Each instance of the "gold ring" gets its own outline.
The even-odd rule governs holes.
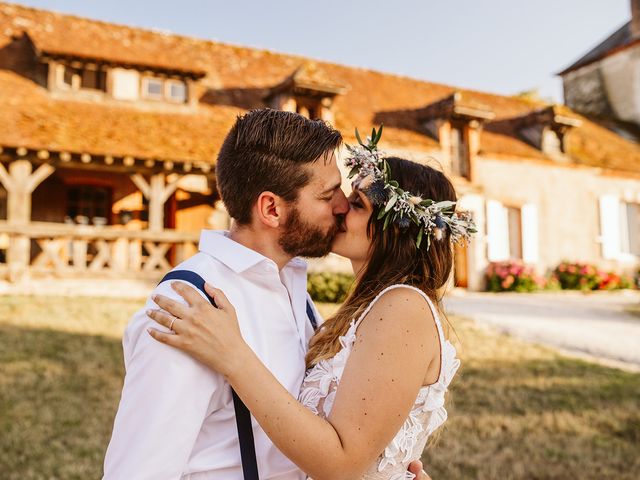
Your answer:
[[[173,331],[173,327],[172,329],[175,319],[177,318],[173,317],[170,323],[169,328],[172,332]]]

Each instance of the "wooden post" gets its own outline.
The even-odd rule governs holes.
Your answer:
[[[142,193],[149,201],[149,217],[148,230],[155,232],[161,232],[164,228],[164,205],[168,199],[176,191],[178,179],[165,185],[165,173],[158,173],[151,176],[150,182],[147,182],[142,175],[138,174],[131,175],[131,179],[135,185],[139,188]]]
[[[16,160],[10,163],[8,172],[0,162],[0,181],[7,192],[7,220],[10,225],[17,226],[26,226],[31,221],[31,203],[32,193],[38,185],[54,172],[54,167],[48,164],[42,164],[32,173],[32,163],[28,160]],[[30,238],[25,235],[16,235],[11,239],[7,253],[7,259],[10,281],[19,280],[26,272],[30,262]]]

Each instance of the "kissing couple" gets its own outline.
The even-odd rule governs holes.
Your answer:
[[[419,460],[430,435],[446,422],[445,394],[460,364],[441,318],[441,299],[453,269],[453,242],[464,241],[475,231],[471,218],[456,209],[456,193],[449,179],[435,168],[387,155],[377,150],[383,127],[355,146],[347,146],[352,192],[345,197],[336,153],[342,144],[341,134],[325,122],[282,111],[260,109],[238,117],[222,145],[216,163],[217,187],[233,221],[230,231],[202,231],[198,253],[167,274],[127,326],[123,340],[126,376],[104,465],[105,480],[247,480],[358,479],[375,480],[428,479]],[[331,252],[347,258],[352,264],[356,282],[337,312],[323,321],[306,291],[307,267],[301,257],[321,257]]]

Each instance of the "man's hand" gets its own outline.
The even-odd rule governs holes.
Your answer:
[[[430,476],[423,470],[423,465],[420,460],[416,460],[411,463],[408,468],[408,471],[412,473],[416,476],[416,480],[432,480]]]

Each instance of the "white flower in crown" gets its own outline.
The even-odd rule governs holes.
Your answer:
[[[477,232],[474,222],[469,214],[455,212],[456,202],[447,201],[437,202],[414,195],[401,189],[397,181],[391,179],[390,167],[377,146],[382,134],[383,126],[378,129],[373,128],[371,136],[366,138],[366,144],[362,141],[357,128],[355,132],[358,146],[345,145],[350,154],[345,160],[345,164],[350,170],[348,178],[356,177],[353,183],[356,187],[365,192],[375,206],[380,208],[377,219],[384,220],[383,229],[387,228],[388,224],[392,222],[402,229],[406,229],[413,223],[420,227],[416,240],[418,249],[425,237],[428,250],[432,238],[442,240],[447,229],[450,233],[450,238],[456,243],[469,240],[472,234]]]

